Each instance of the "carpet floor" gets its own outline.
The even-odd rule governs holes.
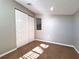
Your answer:
[[[15,51],[8,54],[0,58],[1,59],[22,59],[24,57],[26,59],[79,59],[79,55],[75,50],[74,48],[63,46],[49,43],[40,41],[34,41],[30,43],[19,48]],[[44,44],[45,44],[45,45],[44,46]],[[28,54],[28,55],[27,56],[27,54]],[[26,55],[26,56],[25,57],[25,55]]]

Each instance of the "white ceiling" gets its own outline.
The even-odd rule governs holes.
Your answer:
[[[15,0],[18,2],[23,5],[30,10],[38,14],[46,14],[59,15],[73,15],[77,10],[78,12],[79,6],[79,0]],[[54,11],[50,11],[50,7],[53,6],[54,7]],[[33,5],[31,6],[27,5],[27,3],[31,3]]]

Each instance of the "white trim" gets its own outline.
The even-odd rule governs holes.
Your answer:
[[[28,44],[32,42],[32,41],[36,41],[34,40],[33,40],[29,42],[18,47],[17,45],[17,49],[18,48],[24,47],[23,46]]]
[[[70,47],[73,47],[73,45],[63,44],[64,43],[53,42],[44,40],[36,39],[36,40],[44,42],[46,42],[59,45]]]
[[[11,50],[0,55],[0,57],[2,57],[16,50],[18,48],[15,48]]]
[[[18,49],[19,48],[22,47],[22,46],[27,45],[25,44],[19,47],[15,48],[9,51],[2,54],[1,54],[0,57],[6,56],[4,56]],[[30,41],[29,43],[36,40],[35,40]],[[28,44],[28,43],[27,44]]]
[[[52,42],[44,40],[36,39],[35,40],[39,41],[46,42],[59,45],[64,46],[70,47],[75,49],[79,55],[79,51],[74,45],[62,44],[64,43]]]
[[[79,50],[74,46],[73,47],[77,52],[79,55]]]
[[[67,46],[67,47],[71,47],[74,48],[77,52],[79,54],[79,52],[78,49],[74,45],[62,44],[62,43],[58,43],[58,42],[50,42],[50,41],[45,41],[45,40],[36,39],[32,41],[34,41],[37,40],[38,41],[48,42],[48,43],[57,44],[57,45]],[[13,49],[0,55],[1,58],[1,57],[6,55],[16,50],[17,48],[12,49]],[[19,48],[19,47],[18,47]]]

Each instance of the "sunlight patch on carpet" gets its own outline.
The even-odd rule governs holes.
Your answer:
[[[38,46],[33,49],[32,50],[40,54],[41,54],[45,51],[40,47]]]
[[[45,44],[40,44],[41,47],[45,49],[49,47],[49,45]]]
[[[40,44],[40,45],[34,48],[30,51],[25,54],[21,57],[18,59],[36,59],[45,51],[43,50],[49,47],[49,45],[45,44]]]

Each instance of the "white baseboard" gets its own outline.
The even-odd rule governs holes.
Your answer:
[[[29,42],[20,46],[17,46],[17,48],[19,48],[23,47],[23,46],[28,44],[32,42],[32,41],[36,41],[34,40],[33,40]]]
[[[19,47],[15,48],[7,52],[6,52],[0,55],[0,57],[2,57],[18,49],[19,48],[23,46],[26,45],[25,43],[25,44]],[[33,41],[30,41],[29,43]],[[34,40],[33,40],[34,41]],[[27,44],[28,44],[28,43]]]
[[[62,43],[58,43],[58,42],[50,42],[51,41],[39,40],[39,39],[34,39],[38,41],[42,41],[42,42],[48,42],[48,43],[57,44],[57,45],[62,45],[63,46],[71,47],[74,48],[77,52],[79,54],[79,52],[78,49],[74,45],[62,44]],[[0,57],[4,56],[16,50],[17,48],[15,48],[11,50],[0,55]],[[18,47],[19,48],[19,47]]]
[[[18,48],[15,48],[11,50],[0,55],[0,57],[2,57],[16,50]]]
[[[59,45],[70,47],[73,47],[73,45],[63,44],[64,43],[53,42],[44,40],[36,39],[36,40],[44,42],[46,42]]]
[[[44,40],[36,39],[35,40],[39,41],[46,42],[59,45],[70,47],[74,48],[77,52],[79,55],[79,52],[77,48],[73,45],[63,44],[64,43],[52,42]]]
[[[79,55],[79,50],[74,46],[73,47],[77,52]]]

